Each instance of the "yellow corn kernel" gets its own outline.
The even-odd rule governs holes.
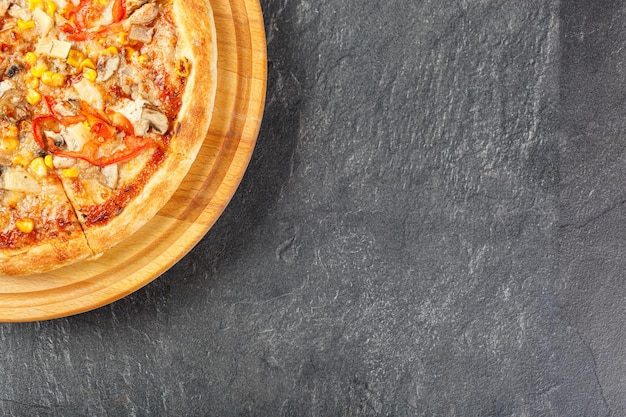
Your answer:
[[[22,155],[18,154],[13,157],[12,161],[14,165],[18,165],[25,166],[28,164],[28,160]]]
[[[11,152],[18,148],[20,142],[18,141],[20,140],[15,137],[3,137],[0,141],[0,150],[4,152]]]
[[[26,87],[32,89],[36,89],[40,86],[40,82],[39,79],[36,78],[31,76],[29,79],[25,79],[25,83]]]
[[[63,169],[62,172],[62,176],[65,178],[76,178],[79,176],[79,172],[77,168],[76,167],[72,167],[72,168]]]
[[[66,62],[70,65],[78,69],[85,58],[84,54],[82,52],[72,49],[71,49],[68,55]]]
[[[43,62],[38,62],[31,68],[30,72],[33,76],[37,78],[41,78],[48,68],[46,64]]]
[[[6,126],[4,131],[3,134],[4,137],[17,138],[18,138],[19,132],[17,126],[13,125],[10,125]]]
[[[79,70],[81,70],[81,71],[85,68],[90,68],[95,70],[96,68],[96,67],[92,60],[88,58],[83,60],[82,61],[79,66]]]
[[[35,224],[33,220],[29,218],[21,218],[16,221],[16,228],[20,231],[27,234],[33,232]]]
[[[25,63],[32,66],[33,65],[37,62],[37,55],[33,52],[29,52],[24,55],[23,60]]]
[[[43,0],[30,0],[28,1],[29,5],[29,10],[33,11],[34,10],[38,7],[43,7]]]
[[[122,45],[128,45],[129,43],[129,36],[128,32],[120,32],[118,36],[118,42]]]
[[[147,55],[143,54],[138,56],[138,61],[140,64],[145,64],[149,62],[149,57]]]
[[[21,19],[18,19],[17,22],[18,27],[22,30],[27,30],[35,27],[35,22],[31,20],[25,21]]]
[[[182,77],[188,77],[190,74],[190,65],[189,60],[185,57],[181,57],[183,58],[179,58],[178,63],[176,67],[175,73],[179,76]]]
[[[92,82],[96,82],[94,81],[96,80],[98,75],[96,70],[89,68],[84,68],[82,72],[84,78],[85,78]]]
[[[27,102],[32,105],[36,105],[40,103],[42,98],[40,93],[37,91],[33,89],[28,89],[27,91],[26,98]]]
[[[42,83],[49,86],[54,87],[60,87],[64,85],[67,78],[62,74],[50,71],[45,71],[41,78]]]
[[[47,168],[48,167],[50,169],[54,169],[53,159],[52,155],[46,155],[44,159],[44,162]]]
[[[103,54],[112,55],[116,55],[119,53],[119,49],[118,48],[114,46],[110,46],[104,50]]]
[[[42,157],[37,157],[39,158],[35,158],[30,164],[29,167],[30,169],[36,177],[41,178],[45,177],[47,174],[47,167],[45,164],[44,158]]]
[[[54,17],[54,15],[58,9],[58,7],[54,1],[52,1],[48,0],[47,2],[46,0],[46,6],[48,14],[52,17]]]

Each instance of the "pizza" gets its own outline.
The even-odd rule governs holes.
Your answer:
[[[138,230],[164,206],[179,186],[197,155],[209,128],[216,89],[216,47],[212,11],[208,0],[0,0],[0,275],[21,275],[49,271],[80,260],[94,259]]]

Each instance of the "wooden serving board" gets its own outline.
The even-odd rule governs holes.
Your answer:
[[[248,165],[260,127],[264,105],[267,75],[266,58],[266,44],[262,13],[258,0],[211,0],[217,33],[218,53],[218,84],[212,122],[205,142],[190,172],[173,198],[147,225],[129,239],[107,252],[99,260],[82,262],[49,273],[22,277],[0,277],[0,322],[12,322],[45,320],[79,313],[100,307],[130,294],[158,277],[183,257],[198,243],[219,217],[234,194]]]

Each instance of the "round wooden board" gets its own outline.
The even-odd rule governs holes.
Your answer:
[[[267,73],[266,60],[266,45],[262,13],[258,0],[211,0],[216,25],[218,49],[218,84],[212,122],[205,142],[190,172],[173,198],[147,225],[129,239],[106,253],[98,260],[82,262],[49,273],[22,277],[0,277],[0,322],[12,322],[46,320],[80,313],[100,307],[130,294],[158,277],[183,257],[198,243],[219,217],[235,192],[248,165],[260,127],[264,105]]]

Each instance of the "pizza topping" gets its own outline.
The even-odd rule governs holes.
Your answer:
[[[135,41],[145,43],[149,43],[152,39],[154,33],[154,29],[150,29],[146,26],[140,25],[133,25],[130,30],[127,38],[131,41]]]
[[[16,228],[23,233],[29,234],[33,232],[35,225],[35,221],[29,218],[21,218],[16,221]]]
[[[138,9],[128,18],[128,22],[133,25],[148,25],[152,23],[158,16],[159,12],[159,8],[157,4],[153,3],[147,3]]]
[[[113,76],[120,66],[121,58],[119,54],[109,57],[103,56],[98,60],[97,69],[97,73],[96,82],[104,82],[109,80]]]
[[[66,59],[68,56],[71,49],[72,44],[70,42],[64,41],[59,40],[51,38],[42,38],[39,42],[35,50],[35,54],[42,55],[46,55],[53,58]]]
[[[149,104],[145,104],[142,110],[141,119],[146,122],[158,133],[162,135],[166,133],[169,129],[169,121],[167,116],[154,107],[150,106]]]
[[[43,10],[39,8],[37,8],[33,11],[32,15],[34,22],[35,22],[41,36],[47,36],[50,31],[54,25],[54,19]]]
[[[37,181],[28,173],[24,169],[12,167],[8,167],[3,171],[1,188],[5,190],[29,193],[37,193],[41,192],[41,188]]]

